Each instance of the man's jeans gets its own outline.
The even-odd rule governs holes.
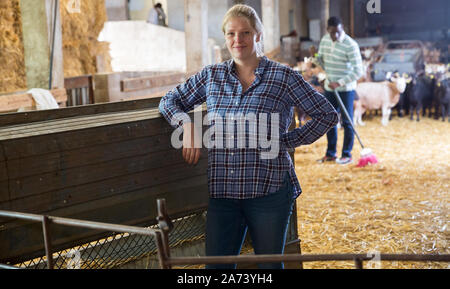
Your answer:
[[[351,123],[346,118],[343,111],[341,113],[341,117],[343,121],[344,135],[344,140],[342,153],[342,157],[352,157],[352,153],[354,142],[354,133],[351,127]],[[328,145],[326,155],[330,157],[336,157],[337,150],[338,132],[337,127],[333,127],[327,134]],[[349,91],[347,92],[338,92],[347,111],[350,117],[351,121],[353,121],[353,115],[354,101],[355,91]],[[330,102],[339,113],[341,110],[338,102],[334,93],[335,92],[325,91],[325,96]]]
[[[283,185],[278,192],[259,198],[242,200],[230,199],[210,199],[207,216],[206,235],[206,256],[239,256],[248,228],[255,254],[283,254],[286,240],[286,234],[295,199],[293,199],[293,187],[286,172],[287,176]],[[258,265],[260,269],[284,269],[284,263],[264,263]],[[235,269],[237,264],[215,264],[206,266],[207,269]]]

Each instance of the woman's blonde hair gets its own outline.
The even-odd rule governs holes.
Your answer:
[[[225,29],[228,22],[233,18],[238,17],[242,17],[247,19],[258,34],[260,34],[260,40],[257,44],[256,48],[257,55],[260,56],[264,55],[263,50],[263,44],[264,28],[262,23],[258,15],[255,10],[251,7],[247,5],[241,4],[237,4],[230,8],[225,15],[223,21],[222,26],[222,30],[224,34],[226,33]]]

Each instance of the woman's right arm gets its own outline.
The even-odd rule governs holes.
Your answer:
[[[177,128],[191,121],[187,113],[194,109],[195,105],[200,105],[206,101],[206,87],[208,75],[208,71],[206,67],[205,69],[188,79],[185,83],[181,84],[167,93],[161,100],[159,106],[159,111],[172,127]]]
[[[200,105],[206,101],[206,86],[208,75],[207,69],[206,68],[190,78],[184,83],[178,86],[166,94],[161,101],[159,107],[160,112],[164,117],[174,128],[178,128],[181,126],[183,129],[183,157],[188,164],[197,164],[200,157],[200,148],[196,148],[194,144],[199,142],[195,140],[202,131],[196,131],[192,122],[187,113],[193,109],[196,105]]]

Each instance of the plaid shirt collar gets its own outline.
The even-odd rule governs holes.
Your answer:
[[[265,70],[268,63],[268,59],[266,56],[262,56],[260,60],[259,64],[256,70],[255,69],[255,74],[257,77],[261,77],[263,74]],[[235,64],[234,59],[231,59],[226,62],[228,73],[234,73],[236,74],[235,68]]]

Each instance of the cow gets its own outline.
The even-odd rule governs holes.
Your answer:
[[[416,113],[416,120],[420,122],[420,112],[421,110],[424,117],[426,114],[426,110],[429,109],[429,114],[431,117],[431,109],[433,101],[434,95],[434,90],[435,82],[434,78],[430,77],[423,72],[419,72],[419,73],[413,76],[408,88],[408,97],[410,105],[410,119],[414,121],[414,113]]]
[[[440,109],[442,120],[443,122],[447,117],[449,122],[450,122],[450,80],[443,77],[441,78],[436,80],[436,84],[434,92],[435,93],[435,97],[439,100]]]
[[[397,104],[393,109],[397,110],[397,114],[400,118],[404,116],[405,115],[409,115],[409,106],[410,108],[409,99],[409,91],[411,87],[410,83],[412,79],[406,72],[401,75],[405,78],[406,82],[406,87],[404,92],[400,94],[400,98],[398,103]],[[391,114],[390,120],[392,120],[392,116]]]
[[[392,76],[394,77],[389,77],[391,81],[377,82],[365,82],[357,84],[356,92],[359,98],[355,103],[354,120],[354,125],[366,125],[362,120],[362,116],[366,110],[378,109],[382,109],[382,125],[387,127],[392,108],[399,102],[400,94],[404,92],[406,87],[406,79],[402,76]]]

